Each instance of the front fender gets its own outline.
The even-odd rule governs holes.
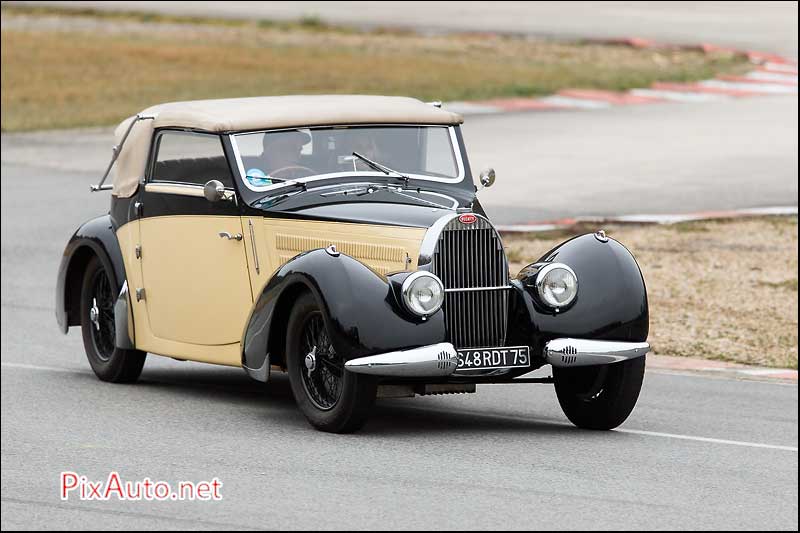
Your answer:
[[[550,251],[534,264],[524,268],[513,282],[515,298],[513,299],[510,316],[510,343],[531,345],[535,354],[541,354],[546,342],[555,338],[563,337],[640,342],[647,340],[649,328],[649,310],[645,283],[638,265],[631,253],[621,244],[613,239],[603,242],[590,233],[565,242]],[[545,262],[558,262],[566,264],[575,271],[579,285],[578,294],[574,303],[564,311],[556,313],[540,304],[533,283],[538,268],[533,266]]]
[[[269,364],[284,363],[285,330],[293,303],[299,291],[308,290],[314,294],[321,306],[334,349],[345,356],[345,360],[406,348],[442,342],[446,339],[443,312],[438,312],[424,321],[409,316],[401,307],[389,282],[357,260],[344,254],[332,254],[323,249],[317,249],[297,256],[282,266],[265,286],[255,303],[243,336],[243,365],[251,376],[263,380],[267,380]]]
[[[81,286],[85,267],[92,255],[97,255],[110,276],[115,293],[119,292],[126,278],[125,270],[121,251],[110,215],[104,215],[87,221],[79,227],[69,240],[62,256],[57,277],[55,314],[59,327],[63,333],[67,333],[69,327],[80,325],[80,315],[79,311]]]

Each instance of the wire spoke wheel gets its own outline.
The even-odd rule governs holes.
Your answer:
[[[325,432],[346,433],[358,430],[366,422],[376,397],[378,381],[371,376],[360,375],[347,371],[344,366],[348,353],[345,348],[338,351],[334,349],[324,309],[311,292],[302,292],[295,301],[287,323],[286,348],[286,360],[292,392],[299,408],[312,426]]]
[[[103,361],[108,361],[114,353],[115,343],[114,302],[113,294],[109,280],[103,269],[99,269],[94,274],[91,281],[91,304],[86,311],[92,324],[91,331],[92,341],[98,357]]]
[[[305,358],[299,361],[303,385],[309,398],[318,409],[329,410],[335,407],[341,396],[344,364],[341,357],[337,355],[332,346],[326,330],[322,314],[318,311],[308,315],[303,326],[301,348]]]

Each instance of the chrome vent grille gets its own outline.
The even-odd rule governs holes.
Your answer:
[[[505,342],[507,323],[509,291],[509,275],[507,261],[500,237],[493,227],[486,219],[479,217],[471,224],[464,224],[456,217],[447,223],[439,236],[432,259],[431,271],[441,279],[446,291],[445,301],[443,306],[449,340],[457,348],[473,348],[503,346]]]
[[[451,360],[451,354],[447,351],[442,351],[437,354],[437,369],[445,370],[456,364]]]

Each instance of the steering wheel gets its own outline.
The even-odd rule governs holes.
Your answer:
[[[296,173],[299,172],[306,172],[309,174],[314,174],[318,171],[301,165],[289,165],[270,172],[268,177],[273,177],[281,179],[287,179],[295,177],[304,177],[302,176],[297,176]],[[286,176],[282,176],[278,174],[287,174]]]

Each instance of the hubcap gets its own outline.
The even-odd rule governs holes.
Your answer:
[[[305,360],[305,366],[308,372],[308,376],[310,377],[312,372],[316,369],[316,351],[317,347],[315,345],[311,352],[306,355]]]
[[[92,304],[88,311],[88,317],[92,325],[91,330],[93,343],[97,357],[103,361],[108,361],[113,354],[115,347],[115,327],[113,310],[114,304],[114,299],[110,283],[103,269],[96,272],[92,280],[91,287]]]
[[[99,310],[97,304],[97,299],[93,297],[93,304],[89,311],[89,316],[91,321],[94,325],[96,330],[100,331],[99,314]]]

